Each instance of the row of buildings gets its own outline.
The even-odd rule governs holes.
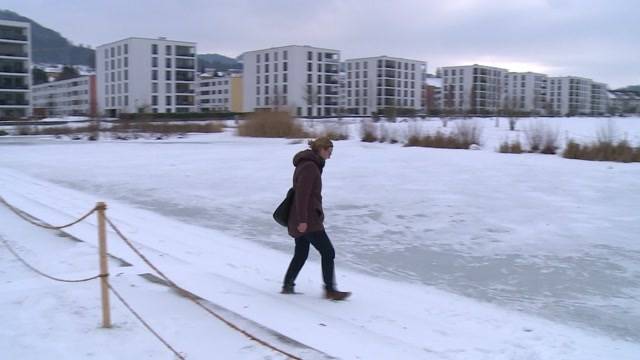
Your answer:
[[[369,115],[391,109],[417,113],[429,112],[491,114],[507,111],[546,115],[599,115],[607,113],[618,97],[624,100],[623,108],[628,109],[635,104],[632,94],[612,94],[605,84],[579,77],[554,77],[532,72],[520,73],[483,65],[455,66],[439,68],[435,77],[427,75],[427,63],[423,61],[384,56],[342,60],[338,50],[296,45],[244,52],[241,56],[244,70],[220,73],[212,69],[201,74],[197,72],[196,43],[165,39],[128,38],[96,47],[96,73],[76,78],[31,86],[30,28],[28,23],[0,21],[0,117],[83,115],[100,115],[114,117],[121,113],[148,112],[159,113],[206,112],[220,111],[243,112],[285,109],[299,116]],[[640,110],[639,98],[636,109]]]

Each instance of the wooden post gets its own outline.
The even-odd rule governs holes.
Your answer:
[[[104,202],[98,202],[96,206],[97,211],[98,223],[99,248],[100,266],[100,274],[108,274],[108,260],[107,253],[106,232],[105,211],[107,207]],[[101,285],[102,308],[103,322],[102,328],[110,328],[111,325],[109,297],[108,280],[108,276],[100,277]]]

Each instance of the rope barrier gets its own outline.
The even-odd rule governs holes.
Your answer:
[[[177,351],[165,340],[136,312],[124,299],[113,287],[111,284],[107,284],[109,288],[112,292],[122,303],[153,335],[169,349],[175,354],[177,358],[183,360],[186,358]]]
[[[16,252],[4,238],[0,237],[0,239],[11,253],[22,263],[31,270],[42,276],[55,281],[72,283],[85,282],[104,277],[108,277],[109,274],[101,274],[91,277],[83,279],[77,279],[71,280],[58,278],[47,274],[39,270],[30,264]]]
[[[211,315],[215,317],[231,328],[241,333],[250,339],[274,351],[284,355],[291,359],[298,360],[302,359],[283,350],[261,339],[242,329],[214,311],[204,305],[192,294],[188,291],[180,287],[167,276],[144,256],[122,232],[115,225],[105,214],[104,219],[114,231],[125,243],[136,254],[164,280],[173,288]],[[77,220],[65,225],[59,226],[53,226],[37,222],[27,216],[21,211],[10,204],[0,195],[0,202],[22,219],[36,226],[52,230],[60,230],[74,225],[82,221],[95,212],[99,210],[105,210],[106,206],[102,204],[95,207]],[[151,327],[124,299],[108,282],[106,284],[111,291],[138,320],[159,340],[180,359],[183,360],[186,358],[178,352]],[[4,238],[0,237],[0,239],[14,256],[26,266],[33,271],[45,277],[56,281],[67,282],[84,282],[100,278],[104,278],[108,279],[109,274],[101,274],[85,279],[70,280],[57,278],[44,273],[31,265],[20,256],[10,245]]]
[[[32,224],[46,229],[55,230],[60,230],[74,225],[82,221],[94,213],[98,209],[95,207],[78,219],[71,223],[65,225],[59,226],[53,226],[37,222],[24,215],[23,212],[16,208],[10,204],[0,195],[0,203],[1,203],[8,207],[11,211],[24,220]]]
[[[298,360],[302,360],[302,359],[283,350],[278,348],[240,328],[214,311],[204,305],[188,291],[180,287],[148,260],[118,228],[113,223],[106,215],[105,217],[107,222],[114,231],[125,243],[136,254],[150,267],[168,283],[168,285],[186,296],[190,300],[208,313],[224,323],[228,326],[244,335],[248,338],[274,351],[282,354],[291,359]]]

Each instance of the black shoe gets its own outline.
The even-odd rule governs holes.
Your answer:
[[[325,290],[325,298],[331,300],[339,301],[347,299],[351,294],[351,292],[345,292],[334,290]]]
[[[294,286],[283,286],[281,292],[279,293],[284,294],[295,294]]]

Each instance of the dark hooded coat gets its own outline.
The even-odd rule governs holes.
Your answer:
[[[325,162],[320,156],[311,150],[305,150],[296,154],[293,159],[293,165],[296,167],[293,175],[293,187],[295,191],[295,196],[290,211],[288,226],[289,235],[296,238],[305,234],[298,232],[297,228],[300,223],[307,222],[307,233],[324,230],[324,214],[322,204],[322,182],[321,177]]]

